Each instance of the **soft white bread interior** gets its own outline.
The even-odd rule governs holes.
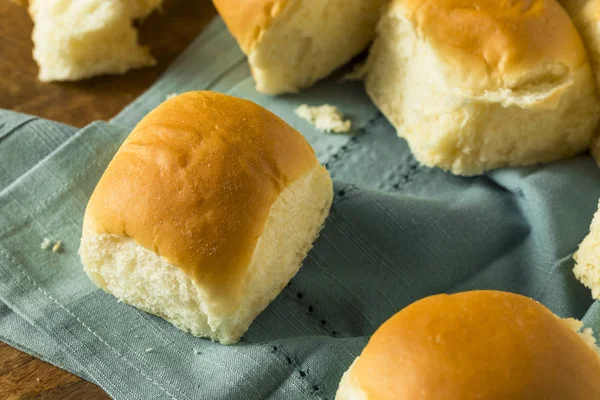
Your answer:
[[[247,56],[256,85],[257,91],[272,94],[295,92],[309,86],[318,80],[325,77],[365,49],[374,36],[376,23],[381,13],[381,8],[390,0],[261,0],[253,1],[231,0],[213,0],[214,4],[233,35]]]
[[[191,92],[170,99],[149,114],[135,129],[123,144],[95,189],[86,210],[80,253],[86,272],[97,285],[127,303],[164,318],[182,330],[227,344],[234,343],[242,336],[256,316],[276,297],[298,270],[324,223],[332,201],[332,183],[327,170],[319,164],[310,146],[298,132],[262,107],[248,101],[210,92]]]
[[[592,220],[589,233],[582,242],[573,257],[576,263],[574,269],[574,273],[577,279],[587,287],[591,289],[593,298],[600,299],[600,202],[599,209],[594,216]]]
[[[600,0],[560,0],[560,2],[570,15],[582,38],[588,54],[595,76],[597,85],[600,89]],[[597,163],[600,165],[600,135],[597,133],[590,146],[591,152]]]
[[[591,68],[580,37],[565,10],[554,0],[394,0],[378,24],[378,33],[367,63],[366,89],[370,96],[397,129],[399,135],[406,139],[416,158],[426,166],[436,166],[461,175],[471,175],[502,166],[536,164],[574,155],[587,148],[597,125],[600,107]]]
[[[491,291],[475,291],[449,295],[437,295],[420,300],[405,308],[382,325],[374,334],[361,354],[343,376],[335,400],[368,400],[414,399],[427,400],[556,399],[585,400],[598,398],[600,391],[600,356],[590,329],[580,330],[582,325],[579,321],[559,318],[542,305],[528,298],[511,293]]]
[[[131,69],[154,65],[155,61],[146,48],[139,45],[137,32],[133,25],[133,21],[145,17],[161,4],[161,0],[29,0],[29,9],[34,25],[32,38],[34,43],[33,55],[39,67],[39,80],[44,81],[72,81],[104,74],[121,74]]]

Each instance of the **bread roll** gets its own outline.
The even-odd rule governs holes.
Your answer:
[[[269,304],[296,273],[325,221],[333,198],[332,182],[326,169],[319,164],[311,147],[299,133],[273,114],[252,102],[212,92],[190,92],[168,100],[146,116],[131,133],[112,160],[93,193],[85,213],[80,252],[85,271],[98,286],[129,304],[164,318],[182,330],[228,344],[236,342],[248,328],[255,317]]]
[[[591,224],[589,233],[582,242],[573,257],[576,263],[574,269],[574,273],[577,279],[587,287],[591,289],[593,298],[600,299],[600,202],[599,209],[594,216]]]
[[[512,400],[555,399],[583,400],[596,399],[600,396],[600,358],[589,328],[578,334],[582,324],[574,320],[562,320],[540,304],[528,298],[510,293],[490,291],[476,291],[450,295],[437,295],[416,302],[398,313],[382,325],[371,338],[366,347],[342,378],[336,400],[396,399],[409,400],[476,400],[508,399]]]
[[[600,85],[600,0],[560,0],[560,2],[565,8],[573,20],[580,34],[587,49],[589,57],[595,76],[597,85]],[[600,136],[598,132],[592,141],[591,147],[591,152],[599,166],[600,164]]]
[[[233,35],[247,56],[256,85],[256,90],[263,93],[274,94],[294,92],[309,86],[318,80],[325,77],[365,49],[374,36],[376,23],[380,15],[381,7],[390,0],[255,0],[251,1],[235,0],[213,0],[214,4]]]
[[[39,80],[44,81],[73,81],[104,74],[121,74],[131,69],[154,65],[155,61],[146,48],[139,45],[137,31],[132,25],[134,20],[145,17],[161,4],[163,0],[29,0],[29,11],[34,24],[32,39],[34,43],[33,55],[39,67]]]
[[[407,141],[416,158],[428,167],[436,166],[460,175],[473,175],[498,167],[541,163],[575,155],[587,148],[597,125],[600,106],[591,69],[580,37],[564,9],[554,0],[394,0],[382,19],[367,64],[366,88],[372,99]]]

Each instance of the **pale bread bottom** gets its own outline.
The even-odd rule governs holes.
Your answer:
[[[202,282],[194,282],[183,271],[154,252],[139,246],[133,239],[112,235],[101,235],[84,232],[81,243],[80,253],[85,271],[97,285],[126,303],[163,318],[179,328],[196,336],[207,337],[225,344],[231,344],[237,342],[253,321],[281,291],[297,272],[321,229],[328,214],[333,195],[331,179],[325,169],[319,166],[287,187],[272,206],[263,234],[258,240],[242,290],[240,303],[231,315],[216,315],[211,308],[211,302],[202,286]]]

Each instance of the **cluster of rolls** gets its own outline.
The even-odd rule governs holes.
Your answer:
[[[600,76],[600,0],[212,0],[246,55],[259,92],[274,94],[296,92],[325,77],[363,51],[371,44],[365,70],[365,86],[370,97],[408,143],[416,158],[424,165],[442,168],[458,175],[475,175],[497,167],[538,164],[572,156],[589,149],[600,158],[600,141],[595,139],[600,111],[597,83]],[[107,73],[119,73],[156,63],[146,48],[139,45],[133,21],[143,19],[162,4],[162,0],[18,0],[27,4],[33,21],[34,56],[40,67],[40,80],[76,80]]]
[[[214,1],[248,57],[259,90],[270,93],[297,91],[320,79],[364,49],[378,32],[367,62],[366,90],[407,141],[420,161],[461,174],[474,174],[500,166],[533,164],[576,154],[589,146],[596,128],[600,107],[591,64],[581,39],[593,41],[592,12],[582,1],[568,8],[572,17],[554,0],[397,0],[393,1],[339,0],[278,0]],[[169,99],[145,117],[122,144],[92,194],[85,213],[80,254],[86,273],[97,285],[124,302],[161,317],[182,330],[226,344],[236,343],[256,318],[296,274],[326,220],[333,197],[332,180],[302,135],[272,113],[249,101],[211,92],[190,92]],[[378,329],[362,353],[343,376],[336,399],[591,399],[600,397],[600,357],[593,337],[578,321],[560,319],[539,303],[516,294],[486,291],[428,297],[405,308]]]
[[[458,175],[476,175],[498,167],[535,165],[573,156],[589,150],[600,165],[600,135],[598,131],[600,114],[600,0],[258,0],[254,1],[213,0],[230,30],[246,54],[258,91],[270,94],[294,92],[306,88],[346,63],[370,45],[364,71],[365,88],[372,100],[406,141],[417,160],[428,167],[438,167]],[[600,300],[600,206],[587,236],[575,256],[575,274]]]
[[[326,0],[262,0],[258,1],[214,0],[215,5],[248,58],[258,91],[271,94],[294,92],[307,87],[347,62],[362,51],[374,40],[366,65],[365,86],[370,97],[408,143],[416,158],[424,165],[439,167],[460,175],[475,175],[497,167],[536,164],[576,155],[589,148],[595,135],[600,115],[600,103],[593,69],[600,73],[600,35],[596,27],[600,20],[598,0],[564,0],[562,5],[555,0]]]
[[[301,134],[271,113],[252,102],[212,92],[189,92],[167,100],[143,119],[120,147],[92,194],[85,213],[80,252],[85,271],[98,286],[129,304],[161,317],[188,333],[228,344],[237,342],[255,319],[295,275],[326,220],[333,198],[331,178]],[[560,319],[540,304],[526,297],[502,292],[478,291],[429,297],[402,310],[382,326],[342,378],[336,399],[340,400],[395,399],[596,399],[600,391],[600,356],[590,329],[579,333],[581,322]]]

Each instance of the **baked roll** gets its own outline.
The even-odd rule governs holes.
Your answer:
[[[328,75],[364,50],[374,37],[376,24],[381,14],[381,8],[390,0],[212,0],[215,6],[232,34],[237,40],[243,52],[247,55],[252,74],[256,82],[256,90],[263,93],[274,94],[296,92],[309,86]]]
[[[420,300],[407,307],[385,322],[373,335],[362,353],[343,376],[335,400],[399,399],[440,400],[475,400],[510,399],[514,400],[549,399],[585,400],[599,397],[600,388],[600,356],[590,329],[580,332],[581,322],[571,319],[560,319],[542,305],[528,298],[511,293],[491,291],[476,291],[449,295],[437,295]]]
[[[29,12],[34,24],[32,38],[34,45],[33,56],[39,67],[39,80],[44,81],[73,81],[105,74],[121,74],[131,69],[155,65],[156,61],[150,54],[147,48],[139,45],[137,32],[133,25],[134,20],[143,19],[161,4],[163,0],[29,0]]]
[[[439,167],[460,175],[473,175],[502,166],[520,166],[548,162],[578,154],[587,148],[596,129],[600,111],[600,105],[590,64],[580,37],[565,10],[554,0],[393,0],[378,26],[378,33],[367,63],[366,89],[371,98],[397,129],[398,135],[406,139],[417,160],[426,166]]]
[[[85,271],[97,285],[126,303],[164,318],[182,330],[226,344],[234,343],[242,336],[256,316],[273,300],[296,273],[321,229],[327,216],[333,197],[332,182],[326,169],[320,165],[311,147],[300,134],[275,115],[252,102],[213,92],[189,92],[168,100],[146,116],[129,135],[112,160],[91,196],[85,213],[80,252]]]

